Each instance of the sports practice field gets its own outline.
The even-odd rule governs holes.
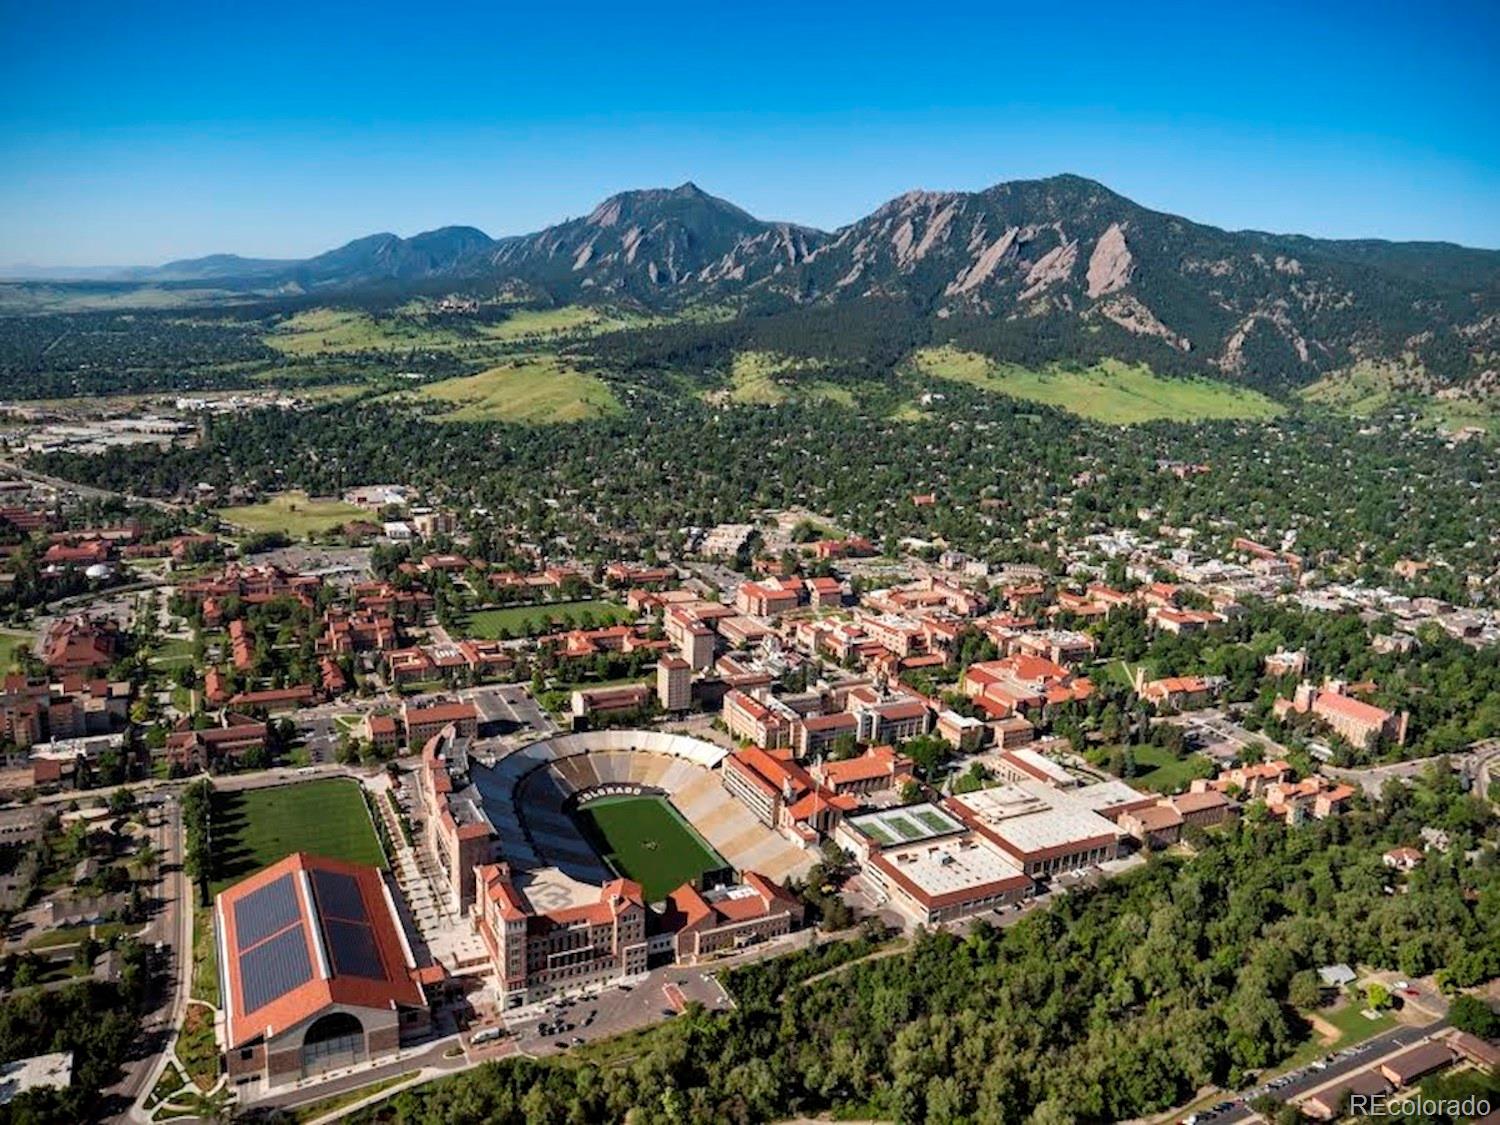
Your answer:
[[[604,859],[620,874],[641,884],[647,901],[655,902],[702,873],[728,866],[664,798],[627,796],[606,798],[590,803],[576,813],[578,821]]]
[[[212,845],[215,858],[213,893],[297,851],[383,867],[385,858],[357,781],[327,778],[262,789],[216,793],[213,800]]]
[[[218,513],[225,521],[252,532],[283,532],[294,539],[336,528],[352,520],[369,518],[369,512],[335,498],[312,498],[297,490],[275,495],[257,504],[226,508]]]
[[[599,599],[587,599],[578,601],[509,606],[475,611],[467,615],[461,626],[464,635],[491,639],[500,637],[507,632],[512,635],[532,635],[567,628],[582,627],[585,615],[592,620],[592,627],[600,627],[631,620],[633,616],[627,608],[615,602]]]

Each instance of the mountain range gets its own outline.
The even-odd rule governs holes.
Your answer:
[[[990,339],[991,349],[1139,359],[1165,369],[1294,386],[1362,363],[1383,365],[1432,390],[1496,389],[1500,376],[1500,252],[1433,242],[1403,243],[1225,231],[1141,206],[1092,180],[1065,175],[1000,184],[978,192],[911,191],[835,232],[760,219],[694,185],[621,192],[587,214],[531,234],[494,239],[474,227],[446,227],[407,238],[377,233],[300,262],[217,255],[116,273],[116,280],[228,284],[295,292],[334,291],[378,283],[451,281],[456,289],[498,282],[521,283],[551,301],[609,300],[668,310],[704,301],[769,311],[884,299]]]

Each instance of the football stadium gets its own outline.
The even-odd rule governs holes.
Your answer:
[[[805,872],[814,857],[761,823],[725,790],[716,768],[728,752],[704,740],[661,732],[623,730],[565,735],[526,746],[474,775],[488,815],[505,846],[513,882],[537,910],[558,910],[598,901],[600,887],[619,877],[639,883],[647,901],[658,901],[686,881],[712,886],[748,869],[777,882]]]

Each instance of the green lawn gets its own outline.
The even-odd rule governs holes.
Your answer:
[[[151,649],[151,660],[154,665],[161,667],[172,667],[192,662],[194,646],[194,641],[190,638],[164,638]]]
[[[370,514],[358,507],[333,498],[310,498],[302,491],[291,491],[275,495],[257,504],[222,509],[217,513],[223,520],[246,530],[259,533],[281,531],[293,539],[330,530],[356,519],[368,519]]]
[[[608,385],[552,356],[537,356],[501,365],[474,375],[444,380],[421,387],[414,397],[449,408],[438,416],[441,421],[462,422],[503,421],[539,424],[571,422],[618,412],[621,407]]]
[[[487,639],[499,638],[503,629],[513,636],[540,634],[576,626],[585,613],[591,614],[596,627],[628,621],[633,618],[627,608],[617,603],[598,599],[536,605],[524,605],[474,611],[466,616],[455,632],[466,636]]]
[[[1104,672],[1105,678],[1126,688],[1133,688],[1134,684],[1133,674],[1134,668],[1123,660],[1112,660],[1104,665]]]
[[[1358,1002],[1348,1002],[1336,1010],[1331,1011],[1323,1010],[1315,1013],[1340,1031],[1340,1037],[1335,1046],[1340,1047],[1362,1040],[1390,1028],[1395,1022],[1394,1017],[1388,1012],[1380,1014],[1379,1018],[1372,1020],[1364,1017],[1362,1004]]]
[[[62,927],[45,932],[26,942],[26,948],[34,950],[55,949],[79,943],[92,936],[102,944],[118,936],[137,930],[141,927],[117,922],[106,922],[95,925],[83,925],[72,927]]]
[[[708,871],[719,870],[727,865],[665,799],[657,797],[619,797],[596,800],[577,812],[576,817],[584,831],[611,867],[621,874],[640,883],[648,901],[658,901],[683,884]]]
[[[1298,1067],[1325,1055],[1357,1044],[1391,1029],[1396,1021],[1389,1012],[1381,1013],[1377,1019],[1371,1020],[1364,1017],[1362,1002],[1347,1002],[1335,1010],[1321,1009],[1304,1015],[1315,1016],[1331,1025],[1338,1031],[1338,1038],[1327,1042],[1315,1032],[1282,1064],[1275,1068],[1277,1072]]]
[[[314,1121],[347,1107],[366,1100],[381,1092],[416,1078],[421,1072],[416,1069],[376,1080],[366,1085],[295,1108],[291,1111],[292,1119],[299,1124]]]
[[[216,1043],[213,1010],[205,1005],[197,1003],[189,1003],[176,1047],[176,1054],[188,1076],[203,1091],[211,1090],[219,1078],[220,1058]]]
[[[1164,748],[1151,745],[1134,746],[1134,755],[1140,772],[1131,782],[1138,787],[1160,793],[1175,793],[1187,789],[1192,779],[1197,776],[1206,776],[1208,760],[1202,754],[1190,753],[1178,761]]]
[[[0,665],[3,665],[3,670],[8,671],[18,667],[22,655],[31,650],[37,639],[34,634],[10,630],[0,630]]]
[[[296,851],[384,867],[385,860],[358,782],[346,779],[318,779],[269,788],[214,794],[212,829],[215,867],[214,893]]]
[[[180,1069],[175,1065],[169,1065],[165,1067],[147,1100],[147,1107],[151,1108],[183,1088],[186,1081]]]
[[[1204,379],[1169,378],[1156,375],[1146,367],[1107,360],[1082,370],[1050,369],[1039,371],[995,362],[979,354],[945,347],[919,350],[912,358],[921,373],[1032,401],[1055,406],[1096,421],[1124,425],[1162,419],[1184,421],[1235,418],[1264,419],[1282,414],[1284,407],[1263,395],[1223,382]]]
[[[220,1001],[217,962],[217,948],[214,931],[214,910],[210,907],[200,907],[193,910],[193,960],[190,998],[218,1007]]]

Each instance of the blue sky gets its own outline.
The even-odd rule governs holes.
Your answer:
[[[1500,248],[1500,4],[980,4],[525,4],[35,3],[0,0],[0,263],[138,264],[218,251],[302,257],[381,229],[407,235],[447,223],[471,223],[495,235],[528,231],[585,211],[614,190],[693,181],[759,215],[834,228],[910,187],[976,189],[1001,180],[1070,171],[1093,177],[1145,204],[1219,225],[1348,237],[1434,238]]]

